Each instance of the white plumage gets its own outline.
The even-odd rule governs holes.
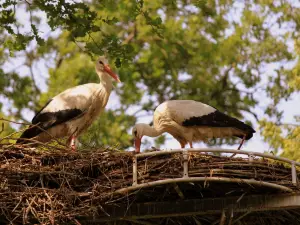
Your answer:
[[[46,112],[54,112],[67,109],[71,109],[75,108],[83,110],[91,106],[91,102],[93,98],[93,94],[99,89],[100,89],[102,85],[100,84],[92,83],[88,83],[90,84],[86,84],[78,86],[68,89],[63,92],[52,98],[52,100],[41,112],[45,113]],[[73,100],[76,99],[76,101]]]
[[[228,116],[214,108],[206,104],[191,100],[170,100],[172,101],[167,101],[159,105],[154,112],[153,121],[153,128],[147,124],[136,124],[132,131],[135,141],[136,151],[140,152],[141,138],[144,136],[156,137],[166,132],[170,134],[179,142],[183,149],[188,142],[191,148],[193,147],[193,142],[204,141],[209,138],[215,138],[235,136],[243,139],[239,149],[245,139],[247,140],[251,138],[255,132],[252,127],[232,117]]]
[[[115,79],[118,83],[120,81],[117,75],[113,73],[108,64],[107,60],[102,56],[96,62],[95,68],[101,82],[99,84],[95,83],[91,83],[78,86],[68,89],[49,100],[47,104],[38,112],[32,120],[33,125],[24,132],[18,140],[17,143],[26,143],[31,138],[41,142],[49,142],[53,137],[58,138],[69,136],[68,142],[74,150],[75,148],[75,138],[79,136],[82,132],[88,128],[104,109],[108,101],[112,88],[112,84],[111,77]]]
[[[169,118],[171,118],[179,124],[180,124],[186,120],[193,117],[199,117],[210,114],[211,113],[216,111],[216,109],[206,104],[199,102],[191,100],[170,100],[172,101],[167,101],[159,105],[156,109],[154,113],[154,117],[157,116],[157,117],[162,116]]]

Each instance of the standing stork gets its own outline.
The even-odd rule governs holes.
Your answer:
[[[137,124],[133,128],[132,133],[135,139],[135,144],[136,152],[140,152],[141,140],[143,136],[156,137],[166,132],[172,135],[180,144],[183,149],[188,142],[192,149],[193,147],[193,142],[202,141],[211,138],[216,138],[236,136],[242,139],[238,150],[240,149],[244,141],[251,139],[255,131],[252,127],[242,122],[235,118],[229,116],[206,104],[191,100],[170,100],[159,105],[154,112],[153,127],[143,123]]]
[[[43,108],[36,114],[32,120],[33,125],[23,132],[23,133],[17,141],[17,143],[28,143],[32,137],[39,142],[49,142],[53,137],[57,138],[68,137],[67,144],[74,150],[76,149],[75,142],[76,138],[84,131],[88,128],[104,109],[107,104],[113,86],[112,83],[111,77],[118,82],[120,82],[118,77],[111,69],[105,57],[101,56],[96,62],[95,69],[100,79],[100,83],[90,83],[78,86],[68,89],[49,100]]]

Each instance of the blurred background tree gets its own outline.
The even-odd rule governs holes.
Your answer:
[[[277,152],[280,150],[282,156],[285,157],[300,161],[300,125],[299,127],[300,121],[300,113],[295,116],[295,123],[282,123],[281,121],[273,122],[266,119],[260,121],[260,126],[264,140],[268,142],[274,151]],[[295,67],[287,72],[287,76],[289,76],[289,91],[292,92],[300,91],[300,62],[299,58],[300,52],[300,41],[296,39],[295,44],[295,50],[298,56],[298,61]],[[299,105],[294,105],[299,109]]]
[[[104,54],[108,55],[123,83],[117,85],[110,99],[109,108],[80,139],[82,143],[96,146],[118,144],[122,149],[132,145],[129,132],[134,123],[151,114],[157,105],[168,99],[192,99],[207,103],[232,116],[242,119],[249,118],[248,123],[256,123],[260,120],[260,126],[265,139],[275,151],[284,149],[285,156],[293,157],[294,151],[290,146],[299,145],[299,140],[293,138],[300,134],[297,123],[291,126],[280,124],[283,112],[279,110],[278,104],[282,101],[288,100],[292,93],[299,91],[299,44],[300,6],[291,1],[256,0],[252,1],[222,0],[181,0],[175,1],[149,0],[124,0],[80,1],[48,0],[23,1],[7,0],[1,3],[0,26],[1,45],[0,52],[0,100],[4,105],[0,109],[4,115],[14,120],[27,121],[49,98],[70,87],[89,82],[98,82],[94,67],[95,56]],[[217,144],[234,144],[237,140],[218,140]],[[158,138],[156,144],[164,144],[165,138]],[[267,103],[261,102],[263,98],[268,99]],[[273,73],[269,73],[267,68],[272,68]]]

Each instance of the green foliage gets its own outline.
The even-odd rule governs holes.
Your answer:
[[[283,140],[283,148],[282,156],[285,157],[290,158],[295,160],[300,161],[300,155],[299,151],[300,145],[300,127],[299,125],[292,128],[288,128],[289,133]]]
[[[290,68],[283,66],[296,59],[299,54],[299,46],[300,10],[287,1],[281,1],[276,4],[271,1],[219,1],[211,0],[185,1],[111,0],[78,2],[68,1],[37,0],[30,2],[7,1],[1,5],[0,23],[1,21],[0,35],[4,41],[4,46],[0,53],[0,61],[7,58],[6,51],[16,55],[18,51],[25,52],[26,66],[31,69],[41,59],[54,62],[49,66],[48,90],[41,91],[32,73],[22,76],[17,72],[5,73],[0,71],[3,77],[0,81],[0,94],[11,101],[15,110],[11,113],[14,118],[22,118],[22,110],[28,108],[36,112],[49,98],[70,87],[89,82],[99,82],[94,70],[94,56],[105,54],[110,57],[111,66],[117,71],[123,83],[117,86],[114,91],[117,95],[121,104],[115,104],[114,109],[103,113],[86,134],[81,137],[81,142],[96,145],[120,144],[121,148],[131,145],[130,129],[142,113],[152,113],[158,104],[169,99],[192,99],[205,102],[235,117],[242,118],[246,111],[256,117],[255,108],[261,100],[254,96],[258,90],[263,91],[273,102],[264,108],[267,116],[280,122],[282,113],[278,109],[278,105],[282,99],[288,99],[292,92],[299,90],[299,63]],[[261,124],[266,140],[275,148],[282,148],[282,142],[278,142],[284,133],[279,127],[264,120]],[[31,32],[22,32],[22,23],[16,20],[15,13],[19,7],[26,7],[30,15]],[[61,30],[60,34],[47,37],[41,31],[41,20],[37,12],[43,12],[52,31]],[[265,67],[275,64],[283,67],[278,68],[275,74],[265,74]],[[274,32],[274,28],[284,26],[288,28],[283,32]],[[294,49],[289,48],[288,43],[295,41]],[[164,136],[157,140],[157,144],[164,143]],[[216,143],[233,143],[231,139]],[[288,134],[294,136],[294,130],[289,130]],[[241,16],[234,15],[235,11],[239,11]]]
[[[300,156],[299,152],[300,144],[300,120],[299,115],[294,117],[295,123],[287,123],[275,122],[264,120],[260,122],[261,127],[263,136],[265,141],[268,141],[272,149],[276,152],[280,150],[281,156],[300,161]],[[299,34],[292,33],[291,35],[294,36],[294,51],[297,56],[297,60],[294,67],[289,70],[282,69],[279,71],[277,71],[277,76],[273,77],[273,82],[277,83],[278,88],[272,87],[274,88],[269,89],[272,98],[275,104],[282,99],[282,94],[286,95],[286,94],[300,91],[300,61],[299,57],[300,53],[300,49]],[[279,10],[283,10],[282,18],[287,19],[292,19],[295,21],[294,26],[300,28],[300,22],[299,7],[291,10],[286,3],[280,7],[276,7],[275,8],[273,4],[271,9],[278,13]],[[268,108],[268,112],[271,114],[274,107],[272,108]],[[285,83],[289,84],[287,88],[279,88],[286,85]],[[281,19],[280,23],[284,22]]]
[[[135,122],[135,117],[126,115],[124,112],[117,112],[110,110],[108,110],[102,114],[96,122],[92,124],[92,125],[88,130],[85,135],[83,135],[80,139],[81,142],[90,146],[102,146],[119,145],[120,149],[123,149],[133,145],[133,139],[128,131],[128,127],[131,127]]]
[[[281,156],[296,160],[296,161],[300,161],[300,155],[299,151],[300,145],[300,126],[296,124],[282,124],[281,126],[277,125],[276,124],[269,121],[268,122],[264,120],[260,122],[260,124],[263,129],[262,134],[264,137],[265,141],[268,141],[274,152],[278,152],[278,150],[281,150]]]
[[[13,138],[17,138],[15,134],[14,136],[15,129],[14,129],[10,126],[9,122],[8,122],[2,119],[10,119],[7,117],[2,113],[0,113],[0,143],[6,143],[9,141],[7,140],[1,140],[4,138],[9,136],[9,137]],[[0,108],[2,108],[1,106]]]
[[[283,123],[276,123],[269,121],[264,120],[260,122],[262,133],[264,140],[268,142],[273,150],[277,152],[281,149],[281,156],[300,161],[300,155],[299,151],[300,145],[300,120],[299,116],[295,116],[295,123],[291,123],[287,124]],[[299,58],[296,66],[291,70],[286,72],[289,77],[289,87],[286,91],[291,93],[294,91],[300,91],[299,73],[300,63]],[[300,51],[296,47],[296,51],[299,55]],[[279,88],[278,92],[282,91]]]
[[[29,1],[25,1],[25,6],[30,13],[31,32],[20,33],[15,16],[16,7],[22,4],[15,1],[6,1],[0,5],[0,19],[1,25],[11,36],[5,42],[5,47],[9,49],[11,56],[17,51],[25,50],[26,46],[34,39],[38,45],[44,45],[44,40],[40,37],[39,30],[34,23],[32,13],[36,11],[41,11],[45,13],[48,20],[48,24],[53,31],[58,28],[68,31],[68,39],[75,42],[79,39],[83,38],[86,43],[86,52],[91,55],[95,54],[100,55],[108,51],[110,55],[118,59],[116,65],[120,66],[121,60],[129,60],[130,58],[131,46],[123,45],[121,40],[116,33],[112,34],[107,34],[106,29],[114,25],[119,22],[118,17],[110,17],[107,15],[99,15],[96,10],[92,10],[88,4],[83,2],[42,0],[37,0],[30,3]],[[129,18],[134,20],[139,15],[143,15],[147,25],[151,26],[154,32],[161,36],[162,24],[160,17],[152,18],[147,11],[143,9],[143,1],[134,1],[130,0],[128,6],[128,10],[135,13]],[[114,7],[112,1],[108,0],[104,1],[101,1],[100,5],[96,4],[100,9],[109,9]],[[92,36],[96,33],[101,33],[102,39],[101,41],[97,40],[97,43]],[[125,7],[123,3],[121,7]]]

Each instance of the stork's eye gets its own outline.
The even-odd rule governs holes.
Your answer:
[[[104,64],[102,61],[99,61],[99,64],[105,65]]]

